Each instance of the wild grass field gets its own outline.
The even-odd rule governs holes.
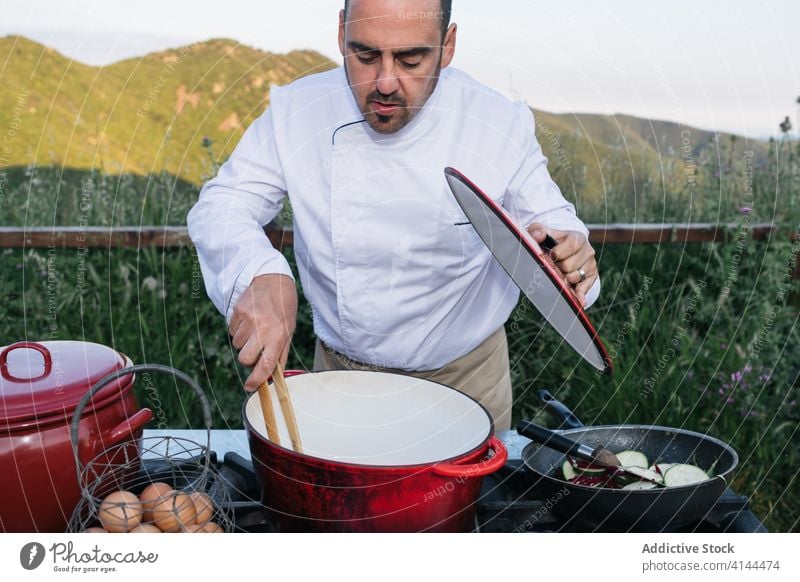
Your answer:
[[[548,388],[571,407],[586,424],[638,423],[671,426],[707,433],[732,444],[742,456],[733,487],[751,496],[754,509],[773,531],[797,531],[800,520],[800,448],[798,396],[800,365],[797,282],[792,277],[800,244],[788,236],[799,229],[800,172],[796,145],[786,140],[772,143],[767,156],[759,160],[725,142],[692,161],[692,176],[675,168],[654,167],[645,179],[639,173],[631,186],[624,157],[604,163],[602,194],[588,192],[579,167],[558,167],[558,156],[551,156],[551,167],[587,222],[735,221],[732,243],[597,246],[604,293],[589,313],[615,362],[615,374],[599,377],[549,330],[524,299],[508,321],[515,401],[514,419],[533,418],[547,423],[534,396],[537,389]],[[0,345],[19,340],[80,339],[110,345],[135,361],[170,364],[198,378],[213,402],[215,427],[240,427],[243,377],[220,316],[206,297],[193,248],[147,249],[1,249]],[[197,195],[197,187],[163,173],[140,177],[30,167],[5,171],[0,209],[3,226],[114,225],[182,224]],[[140,386],[139,400],[162,411],[169,427],[199,426],[199,408],[193,397],[168,382],[157,381],[157,402]],[[302,304],[289,367],[311,368],[313,336],[308,305]],[[757,222],[774,222],[782,228],[768,241],[754,242],[747,235],[748,226]]]

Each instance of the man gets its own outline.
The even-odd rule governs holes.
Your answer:
[[[196,246],[209,295],[226,318],[241,364],[254,367],[244,387],[254,391],[287,356],[296,318],[297,300],[292,274],[283,256],[271,247],[261,228],[276,216],[287,193],[292,201],[296,258],[304,293],[312,306],[317,344],[315,368],[386,369],[441,381],[471,395],[487,406],[498,430],[510,427],[511,390],[504,324],[519,298],[519,291],[493,259],[450,194],[442,171],[447,165],[460,169],[505,207],[540,243],[548,232],[559,242],[552,256],[587,307],[600,291],[596,265],[586,230],[547,173],[546,161],[536,140],[532,114],[524,104],[514,104],[464,74],[449,67],[456,48],[457,26],[450,23],[450,0],[349,0],[340,14],[339,43],[345,67],[272,89],[270,107],[249,129],[217,177],[205,186],[187,221]]]

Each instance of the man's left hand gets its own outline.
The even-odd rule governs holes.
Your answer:
[[[540,245],[548,234],[558,243],[549,253],[550,257],[564,274],[567,281],[574,289],[583,307],[586,302],[586,295],[598,276],[597,266],[594,250],[583,233],[574,231],[565,231],[553,229],[539,223],[532,223],[527,230]]]

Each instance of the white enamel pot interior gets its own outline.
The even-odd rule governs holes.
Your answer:
[[[303,447],[303,454],[330,461],[369,466],[403,466],[429,464],[457,458],[485,445],[493,432],[492,419],[486,410],[472,398],[450,387],[434,382],[402,375],[368,371],[327,371],[302,374],[286,378]],[[245,405],[245,420],[249,427],[266,440],[266,429],[257,392],[250,396]],[[291,449],[289,436],[274,387],[270,387],[282,448]]]

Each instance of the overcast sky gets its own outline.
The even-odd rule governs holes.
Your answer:
[[[525,99],[535,107],[556,112],[625,113],[758,137],[776,134],[779,122],[789,114],[797,126],[800,46],[800,0],[672,0],[668,3],[645,0],[556,0],[454,0],[454,19],[459,25],[459,43],[455,65],[509,95]],[[274,53],[309,47],[339,61],[336,39],[337,14],[342,2],[335,0],[141,0],[122,2],[111,0],[0,0],[0,34],[21,34],[48,45],[77,60],[97,65],[214,37],[227,37]]]

